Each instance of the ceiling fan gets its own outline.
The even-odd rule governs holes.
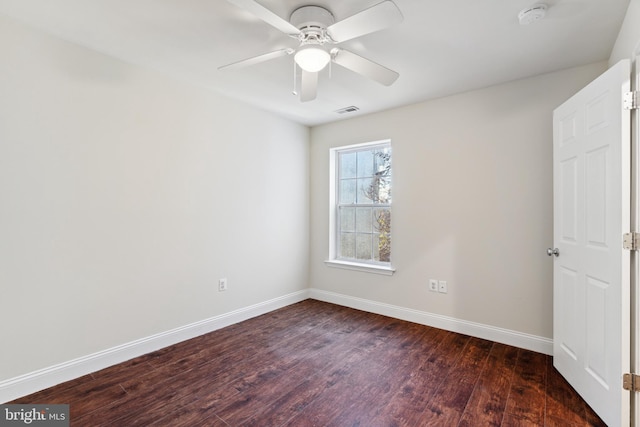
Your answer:
[[[327,47],[386,28],[402,21],[403,17],[397,6],[390,0],[386,0],[335,23],[333,13],[323,7],[311,5],[301,7],[293,11],[288,21],[253,0],[226,0],[229,2],[248,11],[260,19],[298,41],[299,47],[281,49],[219,67],[219,69],[235,69],[294,54],[294,61],[302,70],[301,77],[300,100],[304,102],[313,100],[317,97],[318,72],[332,62],[387,86],[391,85],[399,77],[398,73],[372,61],[340,47]]]

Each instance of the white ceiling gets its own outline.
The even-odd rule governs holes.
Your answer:
[[[539,74],[608,59],[630,0],[544,0],[549,7],[545,19],[529,26],[520,26],[517,17],[519,11],[540,2],[528,0],[393,0],[405,16],[403,22],[387,29],[345,42],[339,45],[400,73],[400,77],[392,86],[386,87],[338,66],[321,72],[317,99],[303,104],[293,94],[293,56],[287,56],[239,70],[218,70],[219,66],[286,47],[297,47],[297,42],[245,11],[223,0],[0,0],[0,12],[65,39],[130,62],[154,69],[200,86],[212,89],[307,125],[314,125],[448,95]],[[261,4],[285,19],[298,7],[313,4],[328,8],[338,21],[376,4],[382,0],[257,0]],[[334,111],[352,105],[359,107],[360,112],[340,115]]]

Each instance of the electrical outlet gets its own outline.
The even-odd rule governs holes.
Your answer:
[[[219,292],[228,290],[227,289],[227,278],[220,278],[218,284],[218,290]]]
[[[429,290],[433,292],[438,292],[438,281],[435,279],[430,279],[429,282]]]
[[[447,293],[448,291],[447,281],[441,280],[438,283],[438,292],[443,293]]]

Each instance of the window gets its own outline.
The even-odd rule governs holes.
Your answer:
[[[392,166],[391,145],[389,141],[384,141],[337,148],[331,150],[333,185],[331,201],[331,232],[330,265],[389,274],[393,272],[391,265],[391,236]]]

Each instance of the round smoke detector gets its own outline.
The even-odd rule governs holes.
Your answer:
[[[544,18],[546,14],[547,6],[546,4],[537,4],[530,7],[523,9],[518,15],[518,20],[521,25],[528,25],[536,22]]]

